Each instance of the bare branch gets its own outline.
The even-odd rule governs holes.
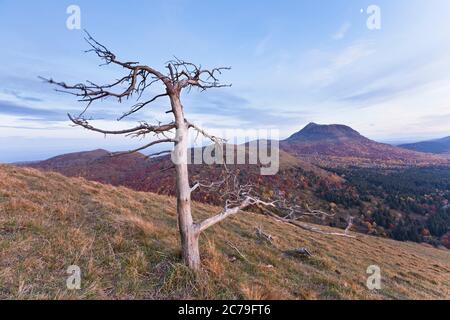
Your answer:
[[[150,158],[159,156],[170,153],[173,151],[171,150],[167,150],[163,151],[154,153],[151,154],[146,157],[147,159]]]
[[[194,186],[191,189],[191,193],[200,188],[204,188],[209,189],[217,188],[221,186],[225,183],[225,179],[222,180],[213,182],[212,182],[209,184],[204,184],[199,182],[195,182]]]
[[[244,209],[250,206],[250,199],[246,198],[239,206],[230,209],[226,209],[220,213],[210,218],[203,221],[199,224],[197,226],[197,232],[200,233],[212,226],[222,221],[228,217],[235,214]]]
[[[230,208],[225,207],[223,211],[215,216],[205,220],[199,224],[198,223],[198,227],[199,233],[218,223],[230,216],[236,214],[241,211],[249,207],[254,206],[261,207],[259,206],[266,207],[275,207],[275,203],[271,202],[266,202],[256,198],[249,196],[247,196],[240,204],[234,207]]]
[[[284,216],[285,219],[296,220],[300,219],[306,216],[310,216],[323,219],[335,216],[335,213],[329,213],[319,210],[312,210],[307,203],[305,204],[306,210],[301,207],[302,206],[294,205],[287,205],[285,200],[279,202],[279,206],[278,207],[281,211],[288,212],[288,214]]]
[[[188,125],[188,127],[193,129],[207,138],[208,138],[213,142],[221,145],[224,143],[226,143],[226,140],[220,137],[215,136],[208,133],[203,129],[186,120],[186,122]]]
[[[149,133],[161,133],[172,130],[172,129],[176,128],[175,123],[168,124],[155,126],[149,125],[147,123],[143,123],[140,125],[133,128],[122,130],[115,130],[117,131],[109,130],[105,130],[97,128],[89,124],[88,120],[81,118],[75,118],[68,114],[69,119],[76,125],[84,128],[88,130],[101,133],[107,135],[113,135],[130,134],[141,135]]]
[[[167,62],[167,67],[170,71],[170,76],[176,84],[178,89],[197,87],[203,90],[212,88],[231,87],[231,84],[221,84],[218,77],[223,71],[232,69],[229,67],[223,67],[215,68],[210,70],[204,69],[190,62],[186,62],[176,57],[174,60]]]
[[[264,231],[262,227],[263,226],[259,226],[255,228],[256,230],[256,236],[261,239],[270,243],[273,243],[274,237],[272,235],[265,232]]]
[[[120,118],[118,118],[119,121],[132,114],[137,112],[146,106],[153,102],[162,97],[168,96],[167,92],[163,94],[160,94],[145,102],[136,104],[127,112],[123,114]]]
[[[165,83],[170,82],[168,77],[164,75],[158,71],[150,67],[141,65],[137,62],[123,62],[119,61],[113,53],[103,45],[97,41],[85,30],[87,36],[85,39],[92,49],[85,51],[88,52],[93,52],[100,58],[105,61],[105,64],[115,64],[127,69],[135,71],[142,70],[146,71],[146,72],[151,74]]]
[[[111,153],[111,156],[118,156],[135,153],[148,148],[155,145],[163,143],[168,143],[175,142],[175,140],[171,139],[164,139],[160,140],[157,140],[147,144],[141,147],[137,148],[133,150],[128,151]],[[164,153],[166,153],[165,151]]]
[[[250,263],[251,263],[241,252],[234,244],[229,241],[227,241],[227,244],[233,249],[246,261]]]
[[[294,220],[286,219],[275,214],[266,208],[262,207],[259,208],[267,215],[275,219],[275,220],[290,224],[308,231],[319,233],[324,235],[339,236],[351,238],[356,238],[356,237],[352,235],[348,235],[347,233],[327,232],[319,228],[305,223],[299,222]]]
[[[201,232],[222,221],[228,217],[246,209],[254,207],[259,209],[267,215],[278,220],[301,228],[310,231],[328,235],[343,236],[353,238],[354,236],[348,235],[349,228],[348,226],[345,233],[338,233],[326,232],[321,229],[302,222],[296,221],[302,217],[307,216],[326,218],[333,217],[335,213],[329,213],[319,210],[311,210],[307,204],[305,209],[297,205],[289,205],[286,199],[279,199],[272,201],[261,200],[254,190],[254,186],[249,183],[240,185],[238,177],[234,176],[232,180],[229,176],[225,179],[228,190],[224,191],[220,191],[226,199],[223,211],[216,215],[197,224],[197,232]],[[285,212],[289,213],[282,216],[279,215]],[[350,225],[352,220],[348,221]],[[198,188],[197,184],[194,188]]]
[[[103,45],[98,42],[86,31],[87,36],[85,39],[91,48],[85,52],[94,52],[99,58],[103,60],[105,65],[113,64],[120,66],[129,72],[121,78],[111,84],[99,85],[91,81],[70,85],[63,82],[59,82],[49,79],[41,77],[39,78],[64,90],[56,90],[78,97],[80,102],[87,102],[86,108],[79,116],[83,115],[93,102],[109,98],[115,98],[120,102],[124,99],[130,98],[134,93],[138,93],[138,101],[146,89],[154,83],[158,81],[162,81],[168,90],[173,90],[173,85],[169,78],[158,71],[146,65],[140,65],[136,62],[125,62],[119,61],[113,53]],[[125,114],[122,118],[141,109],[155,100],[159,97],[167,95],[166,92],[144,103],[135,105],[129,113]],[[121,87],[123,84],[127,85],[126,90]]]

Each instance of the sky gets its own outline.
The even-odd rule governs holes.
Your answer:
[[[85,107],[72,96],[59,93],[37,77],[42,76],[72,83],[91,80],[97,83],[106,83],[119,77],[123,70],[102,64],[95,55],[83,52],[89,48],[84,40],[84,28],[123,60],[137,61],[164,71],[164,63],[176,56],[206,67],[231,66],[232,70],[223,75],[223,81],[234,86],[202,92],[192,91],[183,95],[183,101],[188,119],[216,133],[236,129],[275,129],[281,138],[286,138],[310,122],[325,124],[346,124],[373,140],[396,143],[436,138],[450,135],[450,0],[301,1],[297,0],[275,1],[138,0],[120,1],[64,1],[44,0],[38,1],[0,0],[0,38],[2,42],[0,72],[0,162],[29,161],[43,159],[62,153],[94,149],[122,150],[139,145],[140,141],[117,137],[108,137],[71,126],[66,113],[78,114]],[[97,126],[108,128],[126,128],[141,120],[151,123],[170,120],[165,113],[170,102],[163,100],[131,118],[117,122],[117,118],[133,104],[129,100],[121,104],[108,100],[91,106],[88,115]],[[66,25],[69,5],[79,5],[81,16],[81,29],[69,30]],[[380,29],[368,28],[367,21],[373,15],[366,10],[372,4],[380,9]],[[154,87],[148,94],[158,93]]]

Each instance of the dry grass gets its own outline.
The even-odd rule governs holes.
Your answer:
[[[188,299],[236,299],[450,299],[450,254],[448,250],[441,250],[422,245],[360,235],[355,239],[324,236],[279,223],[260,215],[245,213],[231,218],[205,233],[201,239],[204,269],[200,274],[194,274],[181,263],[174,199],[147,193],[140,193],[124,188],[117,188],[79,179],[67,178],[57,174],[0,165],[0,299]],[[66,268],[74,264],[80,266],[82,273],[82,289],[78,291],[66,290]],[[381,291],[371,291],[366,288],[367,268],[371,264],[380,265],[383,279]],[[296,258],[285,255],[284,251],[298,247],[307,247],[314,256],[309,258]],[[197,219],[215,213],[219,209],[196,203],[193,210]],[[273,244],[259,241],[254,226],[261,226],[276,239]]]

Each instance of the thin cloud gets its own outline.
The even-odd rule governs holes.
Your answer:
[[[0,128],[13,129],[18,129],[35,130],[56,130],[65,129],[65,127],[40,127],[22,126],[16,126],[0,125]]]
[[[255,103],[243,97],[222,91],[210,91],[207,95],[201,94],[197,94],[188,100],[186,105],[192,112],[190,116],[202,122],[202,124],[208,127],[222,127],[233,128],[245,126],[250,128],[273,127],[293,123],[297,123],[299,119],[288,113],[276,112],[280,108],[274,107],[257,107]],[[295,115],[301,115],[298,111]]]
[[[371,42],[360,42],[351,45],[346,48],[339,54],[336,57],[333,61],[332,66],[335,69],[340,69],[350,65],[361,59],[366,57],[374,53],[374,51],[371,47]]]
[[[272,33],[268,33],[266,36],[259,41],[255,49],[255,55],[258,56],[262,56],[267,51],[268,47],[269,44],[272,38]]]
[[[373,44],[369,41],[358,41],[337,52],[339,53],[334,54],[327,52],[323,52],[320,54],[324,57],[321,59],[320,64],[314,68],[301,72],[302,77],[299,81],[299,83],[317,88],[323,88],[331,85],[337,82],[345,75],[345,71],[351,71],[355,69],[355,65],[364,59],[372,55],[375,51],[373,48]]]
[[[34,108],[26,106],[17,105],[17,104],[6,101],[0,101],[0,114],[16,116],[24,116],[36,119],[57,121],[61,121],[66,119],[67,117],[65,112],[59,112],[50,110]]]
[[[22,101],[29,102],[40,102],[44,101],[42,99],[26,95],[22,95],[24,94],[17,92],[19,91],[8,90],[4,90],[5,93],[11,95],[17,99]]]
[[[340,40],[344,38],[350,29],[351,27],[351,23],[349,22],[345,22],[345,23],[341,25],[337,32],[334,34],[333,34],[332,38],[335,40]]]

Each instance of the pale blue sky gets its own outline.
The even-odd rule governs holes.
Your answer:
[[[39,159],[65,152],[97,148],[120,149],[129,144],[129,140],[104,138],[69,126],[65,114],[83,109],[72,97],[58,94],[37,79],[39,75],[72,82],[91,80],[101,83],[121,74],[119,69],[98,68],[99,61],[93,56],[82,52],[87,48],[82,31],[66,29],[67,7],[73,3],[81,7],[81,25],[124,60],[135,60],[160,68],[174,55],[207,66],[232,66],[233,70],[224,75],[224,81],[232,82],[234,87],[203,93],[192,92],[184,101],[189,118],[213,130],[238,127],[259,129],[268,128],[279,129],[282,138],[288,136],[310,122],[348,124],[368,137],[382,141],[405,141],[450,135],[450,0],[326,1],[236,1],[163,0],[121,1],[42,1],[0,0],[0,38],[2,42],[0,73],[0,161],[11,161]],[[90,115],[101,125],[109,126],[130,104],[101,103],[92,107]],[[365,24],[368,16],[365,10],[371,3],[381,7],[381,30],[369,30]],[[143,112],[139,118],[147,121],[166,120],[160,112],[166,110],[167,102]],[[121,126],[131,125],[130,119]]]

